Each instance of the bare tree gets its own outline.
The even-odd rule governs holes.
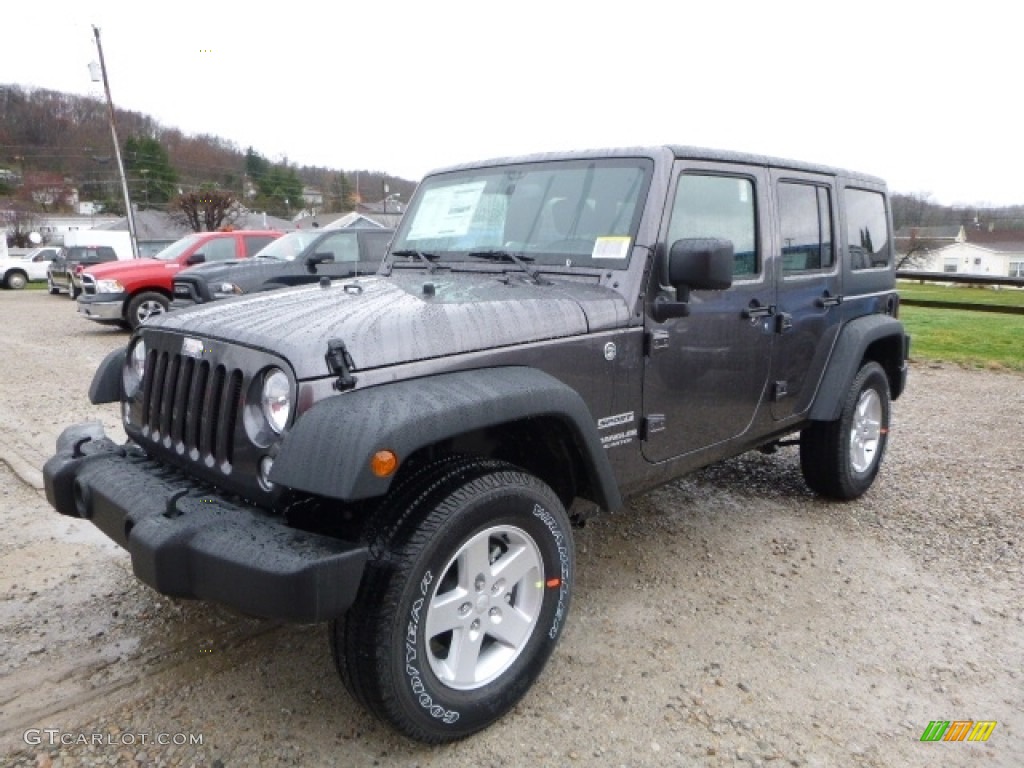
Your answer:
[[[6,231],[8,244],[13,247],[25,248],[33,245],[29,239],[30,234],[38,230],[40,220],[36,212],[20,202],[15,202],[8,208],[0,211],[0,224]]]
[[[920,227],[911,227],[909,239],[906,243],[905,248],[899,248],[895,269],[919,269],[925,266],[933,250],[936,250],[950,244],[950,242],[921,236]]]
[[[171,202],[172,209],[176,211],[192,230],[196,232],[217,230],[232,223],[239,216],[240,212],[237,199],[233,193],[227,190],[212,188],[194,192],[182,193]]]

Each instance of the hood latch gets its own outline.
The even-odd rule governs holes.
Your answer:
[[[355,365],[342,339],[329,339],[326,360],[329,370],[338,377],[333,386],[337,391],[344,391],[354,388],[357,380],[350,374]]]

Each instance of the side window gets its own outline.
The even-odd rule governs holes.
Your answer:
[[[361,235],[363,248],[362,261],[373,262],[380,262],[384,257],[389,242],[392,236],[391,233],[364,233]]]
[[[890,265],[890,247],[885,202],[883,195],[877,192],[851,188],[847,188],[844,192],[846,215],[847,256],[852,270],[860,270],[885,267]]]
[[[345,233],[332,236],[321,242],[316,248],[316,253],[333,253],[334,263],[354,262],[359,260],[357,233]]]
[[[245,253],[247,257],[251,257],[275,239],[270,236],[262,236],[252,235],[250,236],[244,236],[243,240]]]
[[[110,246],[102,246],[98,248],[97,247],[96,256],[100,261],[104,262],[117,260],[116,252]]]
[[[236,253],[235,236],[221,237],[211,239],[198,248],[197,252],[200,252],[204,254],[206,262],[223,261],[235,259]]]
[[[829,189],[802,183],[780,182],[778,186],[780,231],[782,242],[783,272],[787,274],[827,269],[833,265],[832,224]]]
[[[761,267],[757,249],[756,226],[753,182],[748,178],[687,174],[679,178],[669,229],[668,246],[680,239],[721,238],[732,241],[735,254],[734,277],[740,279],[757,275]]]

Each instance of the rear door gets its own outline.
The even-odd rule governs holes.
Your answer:
[[[772,416],[778,420],[805,413],[811,405],[841,325],[842,277],[837,257],[838,200],[834,177],[776,169],[770,173],[776,205],[778,230],[776,256],[778,267],[776,338],[770,388]]]
[[[770,203],[768,173],[763,167],[699,162],[678,161],[659,248],[666,250],[678,239],[721,238],[731,240],[735,252],[733,285],[728,289],[691,291],[689,315],[659,323],[647,316],[649,353],[644,379],[645,438],[642,452],[649,461],[658,462],[704,449],[743,435],[749,428],[764,398],[770,367],[774,334],[775,287],[772,260],[766,258],[771,248]]]

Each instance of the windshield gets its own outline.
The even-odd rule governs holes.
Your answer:
[[[322,236],[324,232],[313,230],[307,231],[297,231],[289,233],[273,241],[258,252],[257,257],[289,262],[294,260],[309,247],[309,245]]]
[[[192,235],[188,235],[173,243],[157,253],[151,258],[170,261],[176,260],[194,243],[201,237],[198,233]]]
[[[425,179],[403,221],[392,246],[392,252],[417,251],[439,260],[480,261],[472,256],[485,251],[505,251],[530,260],[536,266],[580,266],[623,268],[627,265],[652,167],[651,160],[635,158],[562,161],[476,169],[447,173]]]

